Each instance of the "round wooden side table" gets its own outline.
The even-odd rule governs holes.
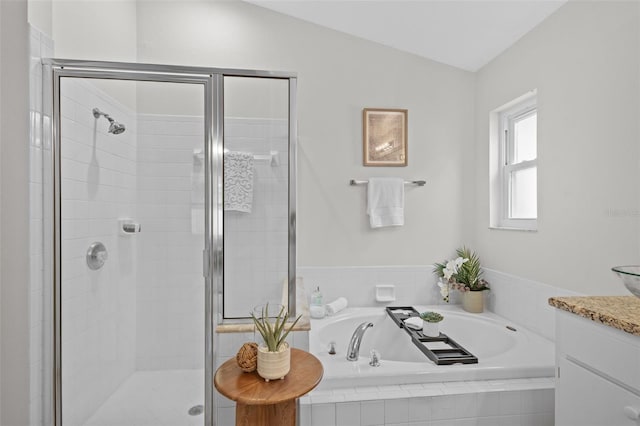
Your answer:
[[[310,391],[318,385],[323,375],[323,368],[321,362],[314,356],[307,352],[292,347],[291,352],[291,367],[289,372],[283,380],[272,380],[267,382],[255,372],[245,373],[238,366],[235,358],[230,359],[220,366],[214,375],[214,383],[217,390],[223,395],[236,402],[236,426],[296,426],[296,399]]]

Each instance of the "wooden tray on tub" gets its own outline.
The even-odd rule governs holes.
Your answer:
[[[390,306],[385,309],[387,313],[398,327],[405,330],[409,335],[413,343],[432,361],[437,365],[466,364],[473,364],[478,363],[478,358],[447,335],[442,333],[437,337],[425,336],[421,330],[416,330],[406,326],[403,322],[409,318],[419,316],[419,312],[413,306]]]

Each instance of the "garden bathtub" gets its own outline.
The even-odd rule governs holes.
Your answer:
[[[311,321],[309,340],[310,351],[323,363],[325,373],[320,387],[326,389],[346,387],[393,385],[419,383],[536,378],[554,376],[554,343],[492,313],[468,314],[456,305],[438,306],[414,306],[420,312],[431,310],[441,313],[444,317],[439,330],[478,357],[478,364],[436,365],[413,344],[408,334],[397,326],[382,307],[370,308],[349,308],[333,316]],[[357,326],[365,321],[375,324],[363,334],[359,361],[346,361],[346,351],[350,338]],[[380,353],[381,364],[378,368],[369,365],[370,349],[375,349]],[[336,354],[331,356],[328,349],[331,342],[335,342]]]

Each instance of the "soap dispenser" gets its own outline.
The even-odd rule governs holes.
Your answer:
[[[318,286],[311,296],[310,313],[310,317],[318,319],[324,318],[325,314],[325,307],[323,301],[323,296]]]

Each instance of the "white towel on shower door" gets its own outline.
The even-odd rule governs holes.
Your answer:
[[[369,216],[371,228],[376,228],[390,226],[400,226],[404,225],[404,180],[400,178],[369,178],[368,187],[368,202],[367,213]]]
[[[224,210],[233,210],[247,213],[251,213],[253,196],[253,172],[254,166],[252,153],[229,151],[224,154]]]

